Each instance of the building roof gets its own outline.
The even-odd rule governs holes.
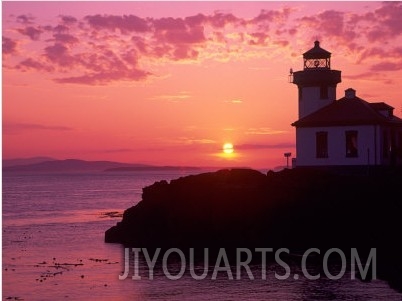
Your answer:
[[[337,126],[352,125],[368,125],[385,124],[398,126],[402,126],[402,119],[392,115],[388,117],[383,115],[378,111],[385,110],[391,110],[394,108],[384,103],[370,103],[354,95],[350,96],[346,96],[292,123],[292,126],[299,127]]]
[[[392,110],[394,109],[393,107],[389,105],[384,102],[377,102],[375,103],[369,103],[369,105],[373,108],[378,111],[388,110]]]
[[[319,46],[320,45],[319,41],[315,41],[314,43],[314,47],[303,54],[303,57],[306,59],[313,59],[318,58],[316,59],[325,58],[329,58],[331,55],[331,53],[324,49]]]

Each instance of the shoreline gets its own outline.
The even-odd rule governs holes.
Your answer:
[[[241,247],[252,248],[264,246],[305,250],[312,248],[326,249],[335,248],[343,249],[358,248],[365,252],[373,248],[377,248],[378,274],[400,292],[402,291],[402,263],[397,256],[401,250],[395,239],[399,234],[400,224],[398,218],[402,212],[402,204],[394,197],[395,191],[402,182],[402,169],[382,169],[370,174],[359,174],[341,173],[327,170],[297,169],[287,169],[277,172],[270,171],[266,174],[250,169],[232,169],[182,177],[168,182],[160,181],[143,188],[142,201],[124,212],[122,221],[105,232],[105,242],[122,244],[127,247],[156,248],[205,248],[218,249],[222,247],[233,249]]]

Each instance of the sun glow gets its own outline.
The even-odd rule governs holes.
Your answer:
[[[224,153],[227,154],[232,154],[234,152],[234,148],[232,143],[226,143],[222,146],[224,147],[222,148]]]

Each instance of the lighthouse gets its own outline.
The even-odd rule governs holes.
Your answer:
[[[341,71],[331,69],[331,53],[321,48],[319,42],[315,40],[314,47],[303,54],[303,62],[304,66],[303,71],[291,72],[290,81],[298,87],[298,99],[299,119],[291,124],[296,128],[296,157],[292,161],[292,165],[296,167],[335,167],[358,168],[372,166],[402,165],[402,119],[393,114],[393,107],[384,102],[368,102],[361,98],[355,89],[351,88],[346,89],[343,98],[336,99],[336,92],[337,84],[341,82]]]
[[[341,82],[341,71],[331,69],[331,53],[320,47],[319,41],[314,41],[314,47],[303,54],[304,69],[301,71],[291,72],[291,82],[298,86],[298,105],[299,119],[304,117],[330,104],[336,100],[336,85]]]

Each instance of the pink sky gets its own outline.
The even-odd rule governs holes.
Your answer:
[[[332,53],[332,69],[342,70],[342,83],[338,85],[338,99],[348,87],[356,88],[358,96],[368,101],[384,101],[395,107],[395,114],[401,117],[402,93],[398,86],[402,78],[402,2],[396,2],[196,2],[93,2],[12,2],[2,1],[3,25],[2,29],[3,75],[2,80],[3,158],[49,156],[61,159],[74,158],[171,165],[246,166],[257,168],[271,168],[285,163],[284,152],[294,152],[295,129],[289,125],[297,119],[297,87],[287,82],[289,69],[300,70],[302,66],[302,53],[311,48],[315,39],[320,39],[322,47]],[[222,153],[222,144],[232,142],[236,151],[230,155]]]

